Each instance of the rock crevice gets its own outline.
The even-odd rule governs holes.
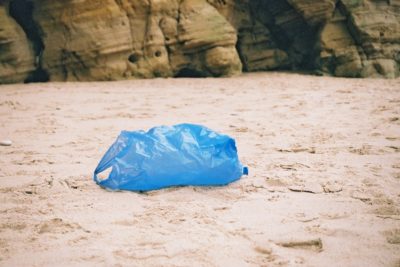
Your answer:
[[[49,80],[49,76],[42,66],[42,57],[45,47],[43,42],[40,28],[35,21],[33,17],[34,5],[33,1],[25,0],[12,0],[9,5],[9,13],[12,18],[20,25],[29,41],[31,46],[32,46],[35,58],[35,70],[32,71],[24,81],[28,83],[31,82],[45,82]]]

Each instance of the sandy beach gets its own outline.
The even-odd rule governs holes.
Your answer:
[[[0,266],[348,266],[400,266],[400,79],[346,79],[283,73],[257,73],[228,78],[131,80],[114,82],[20,84],[0,86],[0,140],[8,139],[13,142],[11,146],[0,146]],[[93,183],[92,175],[97,163],[122,130],[148,129],[158,125],[171,125],[184,122],[198,123],[236,138],[240,160],[249,167],[249,175],[232,184],[222,187],[180,187],[142,193],[130,192],[110,192]]]

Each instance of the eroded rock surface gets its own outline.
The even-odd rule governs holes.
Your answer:
[[[201,0],[172,1],[168,0],[161,1],[129,0],[74,1],[64,2],[47,0],[42,0],[35,10],[35,19],[46,34],[43,39],[46,47],[43,56],[44,67],[49,71],[52,80],[113,80],[138,77],[144,78],[176,76],[183,69],[191,70],[202,76],[213,76],[230,75],[241,72],[241,63],[235,48],[236,38],[236,31],[218,11],[206,2]]]
[[[382,76],[391,78],[399,76],[400,56],[400,1],[362,1],[342,0],[337,3],[336,8],[331,19],[326,23],[322,29],[320,40],[321,46],[321,69],[326,72],[329,72],[337,76],[360,77],[378,77]]]
[[[10,17],[8,13],[8,4],[0,2],[0,83],[15,83],[24,82],[27,77],[35,70],[35,61],[34,52],[22,28],[17,24],[15,20]]]
[[[97,0],[65,1],[41,0],[1,0],[0,5],[0,83],[26,81],[32,73],[45,73],[52,81],[79,80],[110,80],[161,77],[185,77],[228,76],[245,71],[276,70],[298,70],[345,77],[399,77],[400,55],[400,0],[323,0],[319,1],[305,0]],[[19,26],[21,19],[10,17],[9,4],[15,1],[32,4],[33,27]]]

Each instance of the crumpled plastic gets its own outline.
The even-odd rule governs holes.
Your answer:
[[[238,157],[235,140],[227,135],[218,133],[200,125],[186,123],[172,126],[163,126],[155,127],[147,131],[122,131],[117,139],[105,154],[94,171],[94,179],[96,183],[105,188],[115,190],[148,191],[167,187],[188,185],[197,186],[222,186],[237,180],[244,174],[248,175],[248,169],[241,164]],[[110,168],[112,169],[107,178],[101,179],[98,175]]]

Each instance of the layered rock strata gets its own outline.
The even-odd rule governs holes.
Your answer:
[[[304,70],[322,74],[350,77],[399,77],[400,55],[400,0],[323,0],[319,1],[305,0],[73,0],[65,1],[43,0],[0,0],[0,83],[50,80],[55,81],[112,80],[136,78],[229,76],[245,71],[276,70]],[[24,11],[24,5],[33,8]]]
[[[213,76],[232,75],[241,72],[241,63],[235,48],[236,38],[236,33],[233,27],[211,6],[204,1],[198,0],[173,1],[169,0],[161,1],[134,1],[124,0],[114,1],[110,0],[57,2],[50,0],[41,0],[35,11],[35,19],[46,34],[42,37],[46,48],[43,55],[44,68],[49,71],[52,80],[113,80],[137,77],[144,78],[177,76],[182,70],[195,73],[201,76]]]
[[[324,25],[321,34],[321,69],[337,76],[364,77],[377,77],[381,76],[391,78],[399,76],[400,56],[400,1],[359,1],[343,0],[338,2],[334,13],[329,22]]]

